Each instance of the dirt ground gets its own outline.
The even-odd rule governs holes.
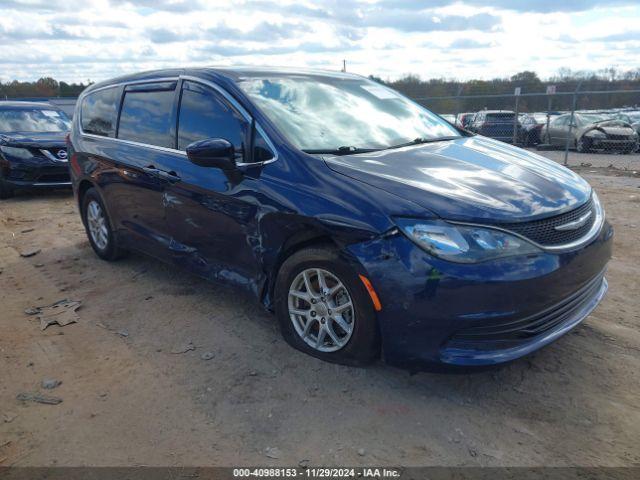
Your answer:
[[[640,464],[640,189],[640,178],[633,173],[593,168],[581,171],[596,188],[616,229],[614,256],[608,272],[610,291],[601,306],[577,329],[547,348],[501,369],[466,375],[413,374],[379,364],[362,370],[323,363],[289,348],[281,338],[273,318],[250,298],[228,287],[211,284],[137,254],[115,263],[102,262],[90,250],[71,195],[64,193],[23,195],[0,204],[0,466],[118,466],[145,465],[172,466],[295,465],[305,460],[312,465],[342,465],[627,466]],[[82,300],[78,323],[41,330],[37,320],[23,312],[30,307],[46,305],[63,298]],[[47,394],[64,400],[56,406],[16,400],[22,392]],[[43,390],[40,382],[49,377],[63,382],[54,390]],[[30,258],[19,256],[31,248],[42,250]],[[177,354],[183,347],[191,342],[196,349]]]

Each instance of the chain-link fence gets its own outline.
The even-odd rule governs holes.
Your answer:
[[[640,170],[640,90],[581,91],[579,84],[573,92],[556,92],[551,86],[546,93],[520,93],[517,88],[514,94],[492,94],[427,97],[413,97],[416,101],[442,116],[449,121],[472,132],[526,148],[537,150],[541,154],[561,163],[573,166],[611,167]]]

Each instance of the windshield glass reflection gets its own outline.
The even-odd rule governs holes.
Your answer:
[[[294,75],[283,77],[259,78],[252,77],[241,79],[240,87],[275,124],[294,145],[303,150],[335,150],[341,147],[360,149],[380,149],[411,142],[417,139],[431,140],[443,137],[459,137],[459,132],[442,119],[396,92],[376,83],[363,79]]]

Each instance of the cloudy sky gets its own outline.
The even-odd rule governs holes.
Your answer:
[[[129,72],[175,66],[229,65],[233,64],[307,66],[338,70],[346,58],[348,71],[392,79],[411,72],[425,78],[440,77],[465,79],[502,77],[527,69],[536,71],[543,77],[555,74],[563,67],[579,70],[596,70],[612,66],[623,70],[640,67],[640,0],[429,0],[333,0],[298,2],[267,0],[224,1],[208,0],[0,0],[0,80],[32,80],[46,75],[67,81],[97,81]]]

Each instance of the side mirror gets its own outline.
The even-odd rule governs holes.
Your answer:
[[[219,168],[223,170],[232,170],[236,168],[235,155],[235,150],[233,146],[228,140],[221,138],[211,138],[194,142],[187,146],[186,150],[187,156],[191,162],[199,166],[208,167]]]

